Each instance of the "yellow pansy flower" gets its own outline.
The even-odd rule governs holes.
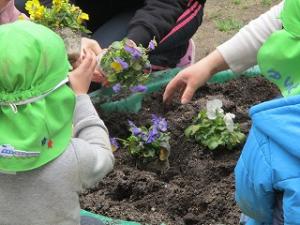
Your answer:
[[[29,11],[30,15],[32,11],[33,13],[36,4],[35,3],[33,0],[30,0],[26,2],[25,7],[26,10]]]
[[[45,7],[43,6],[39,6],[36,11],[34,15],[35,19],[41,19],[43,16],[45,11]]]
[[[113,62],[112,61],[111,66],[115,71],[116,72],[118,73],[122,71],[123,69],[121,64],[117,62]]]
[[[77,18],[77,22],[78,24],[82,24],[83,20],[89,20],[89,15],[86,13],[81,12],[79,16]]]
[[[53,7],[56,11],[60,11],[61,8],[64,1],[60,0],[54,0],[52,1]]]
[[[29,14],[30,14],[30,18],[33,20],[37,19],[42,18],[42,15],[43,17],[45,11],[45,7],[40,4],[39,0],[31,0],[26,2],[25,9],[28,10]]]
[[[70,12],[74,13],[75,12],[80,8],[74,5],[72,5],[70,11]]]
[[[81,13],[79,16],[80,19],[83,20],[89,20],[89,15],[86,13]]]

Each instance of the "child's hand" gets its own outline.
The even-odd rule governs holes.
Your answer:
[[[81,48],[82,48],[80,56],[77,56],[77,59],[74,59],[72,65],[74,69],[78,67],[81,64],[83,55],[84,55],[83,50],[84,49],[88,49],[92,51],[96,55],[100,55],[103,50],[100,46],[97,41],[87,38],[82,38],[81,41]],[[101,72],[98,67],[96,67],[92,77],[92,81],[97,83],[101,83],[103,86],[107,86],[107,80],[103,74]]]
[[[198,88],[202,86],[217,72],[228,69],[229,67],[225,60],[219,51],[215,50],[207,56],[196,63],[186,68],[180,72],[170,81],[165,90],[163,97],[163,101],[166,103],[170,103],[175,95],[178,91],[181,96],[181,103],[184,104],[188,103],[192,98],[195,92]]]
[[[188,103],[192,98],[194,94],[197,89],[205,84],[210,77],[210,73],[206,65],[203,65],[202,61],[200,61],[188,67],[179,72],[169,83],[166,88],[163,97],[163,101],[167,103],[170,103],[173,99],[176,93],[179,93],[181,98],[181,103],[184,104]]]
[[[83,37],[81,40],[81,46],[82,50],[81,55],[83,54],[83,50],[86,49],[92,50],[96,55],[99,55],[101,53],[102,49],[98,43],[98,42],[92,39],[87,38]]]
[[[82,50],[84,51],[84,55],[82,60],[77,68],[70,72],[69,77],[71,87],[75,93],[76,95],[85,94],[88,92],[89,88],[97,63],[96,56],[92,50],[86,49],[88,50]]]

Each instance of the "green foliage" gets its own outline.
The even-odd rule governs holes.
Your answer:
[[[233,3],[236,5],[240,5],[241,1],[242,0],[233,0]]]
[[[261,0],[262,5],[269,6],[272,4],[272,0]]]
[[[200,111],[197,117],[194,121],[193,124],[188,127],[185,131],[185,135],[188,137],[193,138],[199,143],[207,147],[211,150],[213,150],[220,146],[223,146],[231,149],[238,144],[245,140],[245,136],[242,132],[238,124],[234,124],[233,132],[229,130],[224,120],[224,113],[216,113],[216,119],[208,119],[206,111],[202,110],[204,111]]]
[[[219,19],[215,20],[215,24],[218,30],[223,32],[227,32],[232,30],[236,30],[240,29],[243,25],[244,24],[240,21],[238,21],[234,19],[230,18],[231,19]]]

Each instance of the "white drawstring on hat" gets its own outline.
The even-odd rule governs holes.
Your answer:
[[[9,106],[15,114],[16,113],[18,112],[17,106],[22,105],[24,105],[35,102],[47,96],[65,84],[69,82],[69,80],[70,79],[66,78],[56,85],[56,86],[45,93],[39,96],[32,97],[28,99],[19,101],[17,102],[0,102],[0,106]]]

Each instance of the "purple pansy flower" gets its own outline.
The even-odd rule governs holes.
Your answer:
[[[130,87],[130,91],[134,93],[139,92],[146,92],[147,91],[147,87],[143,85],[138,85],[136,86]]]
[[[148,49],[152,51],[153,50],[154,50],[157,44],[155,40],[152,40],[149,42]]]
[[[120,146],[116,138],[112,137],[110,137],[110,142],[113,147],[114,145],[114,147],[116,150],[120,148]]]
[[[131,131],[134,136],[139,136],[141,133],[142,132],[141,129],[136,126],[132,121],[128,120],[128,121],[130,128]]]
[[[167,126],[167,122],[165,118],[161,117],[159,117],[156,115],[152,114],[152,122],[154,127],[155,127],[159,130],[163,132],[166,132],[168,128]]]
[[[124,50],[128,52],[129,52],[132,56],[135,50],[134,48],[127,45],[125,45]]]
[[[159,138],[160,134],[157,129],[158,128],[154,127],[149,131],[148,136],[146,143],[147,144],[149,144],[153,142],[158,138]]]
[[[138,59],[142,56],[142,54],[137,48],[131,47],[127,45],[124,47],[125,51],[129,52],[133,58],[137,60]]]
[[[117,62],[121,65],[123,69],[128,69],[129,66],[127,62],[126,62],[122,59],[120,57],[116,57],[115,60]]]
[[[142,53],[137,49],[135,49],[133,55],[132,55],[135,60],[136,58],[136,60],[140,58],[142,55]]]
[[[120,92],[122,87],[120,83],[118,83],[112,86],[112,90],[116,93],[119,93]]]

